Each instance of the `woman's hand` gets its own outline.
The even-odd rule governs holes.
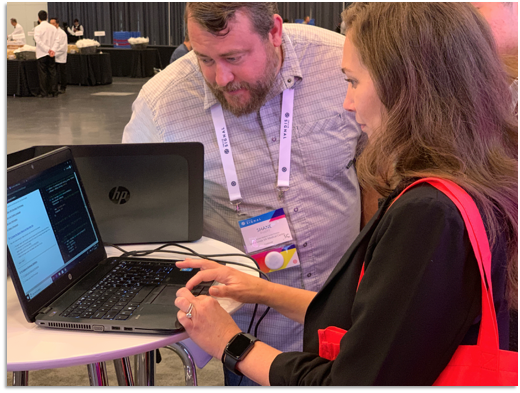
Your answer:
[[[230,316],[220,305],[217,300],[207,296],[202,296],[195,297],[188,288],[181,288],[177,293],[175,304],[180,310],[177,315],[179,321],[184,327],[192,340],[206,352],[217,359],[221,359],[223,353],[227,344],[235,335],[241,331]],[[189,310],[192,318],[189,318],[186,314]],[[190,303],[192,307],[190,311]]]
[[[191,278],[186,285],[187,289],[191,290],[197,285],[204,281],[216,281],[224,285],[214,285],[209,288],[209,295],[216,297],[225,297],[233,299],[242,303],[254,303],[263,304],[273,308],[281,314],[299,323],[303,324],[307,308],[314,297],[317,293],[270,282],[250,275],[212,261],[202,260],[188,259],[182,262],[176,262],[177,268],[199,268],[201,271]],[[186,307],[183,311],[187,311]]]
[[[178,268],[198,268],[202,271],[199,272],[187,282],[186,286],[190,291],[197,285],[204,281],[215,281],[225,285],[213,285],[209,290],[210,295],[216,297],[224,297],[233,299],[242,303],[265,303],[264,295],[268,290],[269,282],[239,271],[233,268],[227,267],[215,262],[197,259],[187,259],[184,261],[175,263]]]

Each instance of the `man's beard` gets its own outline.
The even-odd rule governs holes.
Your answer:
[[[267,96],[273,85],[276,78],[279,63],[279,59],[274,48],[268,43],[266,46],[267,61],[264,73],[263,78],[252,84],[245,82],[231,82],[227,85],[223,87],[219,87],[216,83],[212,84],[205,82],[225,110],[227,110],[237,117],[258,111],[264,104]],[[248,91],[250,95],[249,100],[245,103],[240,103],[240,98],[231,96],[228,98],[225,97],[224,92],[232,92],[240,89],[244,89]]]

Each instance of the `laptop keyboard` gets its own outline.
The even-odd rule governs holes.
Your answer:
[[[135,261],[121,261],[119,265],[115,268],[96,285],[81,296],[73,304],[59,315],[64,317],[118,320],[127,320],[152,292],[156,291],[157,295],[163,290],[161,283],[175,267],[170,263],[166,263]],[[192,291],[195,296],[207,295],[212,282],[197,285]],[[156,298],[151,295],[151,299]]]

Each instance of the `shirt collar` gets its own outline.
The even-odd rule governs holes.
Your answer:
[[[290,38],[288,34],[284,31],[282,31],[282,44],[283,58],[284,58],[281,70],[280,70],[272,87],[266,98],[266,103],[281,93],[286,89],[291,88],[304,77],[303,76],[300,68],[300,64]],[[204,90],[205,94],[204,105],[204,110],[207,110],[219,102],[218,101],[209,88],[206,82],[204,82]]]

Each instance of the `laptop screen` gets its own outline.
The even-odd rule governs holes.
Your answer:
[[[97,235],[72,160],[68,160],[7,187],[7,245],[25,297],[29,301],[47,288],[93,252],[100,246],[100,240]]]

